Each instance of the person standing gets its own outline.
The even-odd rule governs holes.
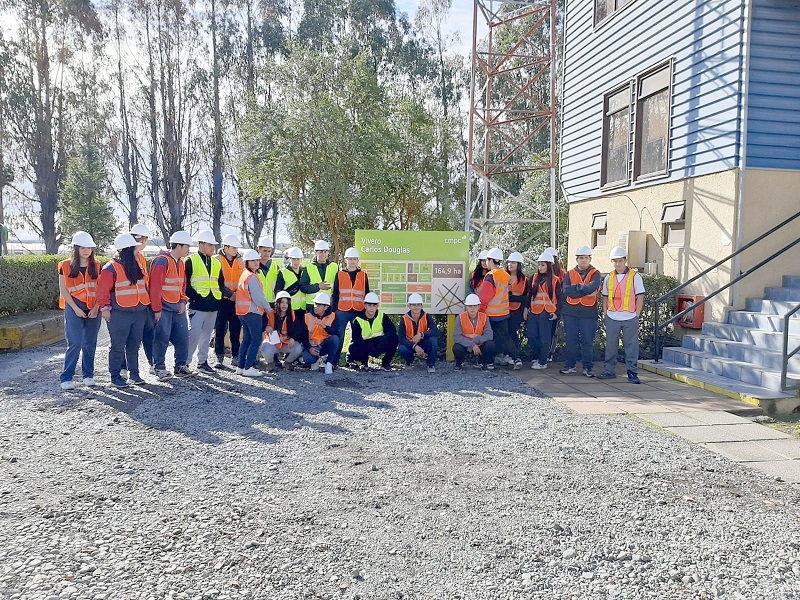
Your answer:
[[[301,357],[303,352],[303,343],[307,337],[307,331],[305,331],[304,316],[299,318],[291,306],[291,297],[287,291],[279,291],[276,295],[274,306],[274,310],[267,314],[267,326],[264,331],[260,352],[265,358],[267,370],[285,367],[289,370],[293,370],[295,361]],[[279,355],[285,356],[282,366],[278,359]],[[277,337],[277,341],[274,341],[273,332]]]
[[[435,364],[437,357],[439,331],[433,318],[423,310],[423,300],[420,294],[412,293],[408,298],[409,310],[402,318],[399,335],[398,352],[405,362],[407,367],[411,367],[415,357],[425,358],[428,373],[436,372]]]
[[[591,265],[592,252],[589,246],[583,245],[576,250],[576,267],[568,271],[562,285],[564,300],[561,311],[566,337],[566,359],[564,367],[559,371],[563,374],[574,374],[580,350],[584,376],[594,377],[594,348],[593,344],[598,322],[598,299],[603,276]]]
[[[186,295],[188,299],[189,332],[188,339],[188,364],[197,350],[197,369],[203,373],[214,374],[214,369],[207,363],[211,338],[222,302],[225,285],[220,262],[214,258],[217,242],[212,231],[205,230],[198,233],[196,240],[198,244],[198,252],[189,256],[185,261],[186,287]]]
[[[186,312],[188,298],[186,294],[186,277],[184,259],[189,253],[192,240],[190,234],[185,231],[177,231],[169,238],[170,250],[159,253],[152,263],[150,273],[150,303],[156,325],[155,330],[153,351],[156,375],[161,382],[171,379],[172,375],[166,368],[165,359],[167,349],[171,342],[174,348],[174,375],[178,377],[193,376],[197,374],[188,367],[188,322]]]
[[[487,265],[490,271],[486,276],[480,290],[479,297],[481,301],[481,312],[485,312],[491,323],[497,353],[495,357],[495,363],[502,365],[514,365],[515,361],[511,356],[514,350],[509,329],[510,316],[509,293],[511,278],[508,272],[500,267],[503,257],[502,251],[498,248],[491,248],[487,255]]]
[[[479,297],[475,294],[469,294],[464,301],[466,309],[455,320],[453,337],[454,343],[452,350],[456,361],[455,370],[462,370],[464,359],[468,356],[474,357],[480,367],[490,370],[494,370],[494,361],[495,347],[491,325],[485,313],[479,311],[481,303]]]
[[[97,291],[97,301],[102,317],[106,321],[111,341],[108,360],[112,384],[118,387],[126,387],[128,383],[122,374],[124,359],[130,380],[134,384],[144,383],[139,372],[139,346],[141,345],[144,327],[150,307],[150,299],[145,276],[135,256],[136,240],[129,234],[121,234],[114,239],[114,246],[119,254],[106,264],[101,271]]]
[[[235,312],[241,322],[244,333],[242,343],[239,349],[236,374],[248,377],[257,377],[263,374],[254,367],[262,341],[263,321],[263,315],[272,311],[266,299],[260,280],[256,274],[260,261],[260,254],[254,250],[247,250],[244,254],[243,259],[244,269],[241,273],[235,297]]]
[[[364,301],[364,310],[356,316],[351,323],[352,337],[348,352],[348,362],[359,365],[362,369],[367,369],[370,356],[377,358],[382,356],[382,371],[391,371],[391,363],[397,351],[399,341],[396,328],[393,322],[383,311],[379,310],[379,296],[371,292],[366,294]]]
[[[339,355],[343,348],[346,326],[364,310],[364,298],[370,290],[368,276],[359,266],[359,254],[355,247],[349,247],[345,253],[346,269],[338,271],[333,287],[332,304],[336,309],[336,320],[340,342]]]
[[[488,273],[488,269],[486,260],[488,252],[487,250],[481,250],[477,258],[476,265],[470,277],[469,287],[470,293],[480,294],[480,289],[484,279]]]
[[[144,251],[149,242],[150,233],[148,228],[142,224],[135,224],[129,232],[137,243],[135,250],[135,257],[145,277],[145,281],[149,289],[149,269]],[[152,312],[148,311],[143,331],[142,344],[151,374],[155,373],[153,357],[153,351],[155,324]],[[128,378],[127,366],[123,355],[123,365],[121,374],[124,379]]]
[[[545,252],[550,254],[553,260],[552,273],[563,282],[564,278],[564,272],[563,267],[557,253],[556,249],[552,247],[547,247]],[[552,361],[555,353],[557,342],[557,331],[560,319],[560,316],[551,322],[552,335],[551,336],[551,343],[548,355],[548,362]]]
[[[522,356],[521,351],[520,328],[527,315],[530,291],[529,282],[522,269],[524,258],[520,252],[513,252],[508,257],[506,269],[510,277],[509,290],[509,332],[514,351],[511,356],[514,360],[514,371],[522,368]]]
[[[237,365],[240,347],[241,327],[241,322],[235,312],[235,296],[240,278],[244,270],[244,266],[238,250],[241,245],[239,237],[233,234],[228,234],[222,238],[223,247],[215,257],[220,264],[222,270],[225,287],[222,300],[217,315],[215,325],[215,351],[217,362],[215,368],[224,370],[225,342],[226,331],[229,335],[232,356],[230,365]]]
[[[71,257],[60,262],[58,266],[59,282],[59,308],[65,309],[65,335],[68,346],[64,359],[64,368],[60,376],[60,385],[62,390],[74,389],[73,379],[79,357],[82,362],[81,368],[84,385],[91,387],[95,385],[94,373],[97,338],[100,325],[99,308],[96,301],[97,285],[102,267],[95,257],[96,245],[90,233],[79,231],[72,236],[72,252]]]
[[[553,257],[545,251],[538,257],[538,272],[532,275],[530,286],[530,307],[526,329],[529,346],[533,355],[532,369],[546,369],[551,345],[552,330],[551,323],[558,319],[558,312],[561,290],[561,283],[559,277],[552,272]]]
[[[319,291],[324,291],[328,294],[331,293],[339,270],[338,265],[329,260],[330,252],[330,247],[327,241],[321,240],[315,241],[314,252],[315,256],[311,264],[307,267],[300,280],[300,289],[306,296],[308,311],[312,308],[315,301],[312,300]]]
[[[304,317],[308,335],[303,356],[303,363],[314,371],[320,367],[323,357],[327,357],[325,364],[325,375],[333,374],[334,366],[338,364],[340,343],[337,334],[338,328],[335,322],[335,314],[331,306],[331,300],[329,294],[325,292],[317,292],[312,308],[306,312]]]
[[[614,270],[606,276],[603,283],[602,294],[604,298],[604,319],[606,331],[606,341],[604,371],[598,379],[610,379],[616,377],[615,370],[621,335],[625,354],[628,381],[635,384],[640,384],[638,375],[639,335],[639,318],[644,304],[645,288],[640,273],[627,267],[627,254],[624,248],[617,246],[611,249],[610,255]]]
[[[275,289],[276,293],[280,291],[285,291],[291,296],[291,308],[297,315],[298,319],[302,320],[307,306],[305,294],[301,290],[300,285],[300,281],[303,277],[306,269],[302,264],[303,254],[299,247],[293,247],[287,250],[287,254],[289,262],[288,266],[281,269],[277,277]]]
[[[273,258],[273,244],[268,236],[262,236],[258,241],[257,251],[259,252],[260,258],[259,266],[256,273],[262,284],[265,296],[270,305],[274,305],[276,292],[275,287],[277,278],[281,265],[278,260]]]

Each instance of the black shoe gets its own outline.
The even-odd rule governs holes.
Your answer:
[[[384,365],[380,368],[385,372],[392,372],[392,368],[391,365]]]
[[[459,371],[463,370],[463,364],[461,363],[456,363],[454,370]]]
[[[224,356],[225,355],[217,355],[216,358],[217,358],[217,362],[214,368],[220,370],[228,370],[228,368],[223,364]]]
[[[284,369],[284,364],[278,360],[274,360],[274,367],[276,370],[280,370]]]
[[[616,374],[614,373],[607,373],[603,372],[595,378],[603,380],[608,379],[612,379],[616,378]]]
[[[209,374],[214,374],[215,370],[206,362],[205,362],[198,365],[198,371]]]
[[[129,384],[138,385],[142,385],[146,383],[146,381],[138,375],[131,375],[128,381]]]
[[[177,366],[174,370],[174,375],[177,377],[191,377],[196,375],[197,373],[193,371],[186,365]]]
[[[627,372],[629,382],[635,384],[639,384],[641,383],[639,377],[638,379],[638,374],[631,371]]]
[[[128,382],[120,376],[116,376],[111,378],[111,381],[114,386],[121,388],[126,387],[128,386]]]

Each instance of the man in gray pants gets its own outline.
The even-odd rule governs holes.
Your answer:
[[[615,269],[605,277],[602,290],[606,333],[606,342],[604,371],[597,379],[609,379],[617,377],[615,372],[620,336],[622,336],[626,362],[628,381],[635,384],[641,383],[638,377],[639,331],[639,317],[643,308],[645,291],[643,281],[639,273],[627,266],[626,250],[617,245],[611,250],[610,257]]]

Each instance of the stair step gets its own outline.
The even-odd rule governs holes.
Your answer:
[[[721,339],[742,342],[756,345],[767,350],[778,352],[782,352],[783,342],[783,332],[770,330],[764,330],[740,325],[711,322],[704,322],[702,330],[703,335]],[[796,335],[789,334],[789,350],[800,346],[800,323],[798,323]]]
[[[800,288],[800,276],[783,275],[782,280],[782,286],[789,288]]]
[[[704,335],[685,335],[683,339],[682,348],[698,351],[712,355],[780,372],[782,365],[782,352],[755,345],[749,342],[730,340]],[[789,375],[800,379],[800,355],[795,355],[788,360]],[[799,345],[795,343],[789,350],[793,350]]]
[[[797,303],[800,302],[800,288],[780,287],[766,287],[764,299],[775,301],[793,302]]]
[[[770,314],[783,315],[797,306],[798,302],[785,301],[781,300],[771,300],[760,298],[746,298],[745,310],[765,314]]]
[[[729,311],[727,320],[729,324],[759,329],[763,331],[782,332],[784,325],[784,320],[783,316],[772,314],[766,314],[747,310],[749,311]],[[790,317],[789,328],[790,335],[800,335],[800,318]]]

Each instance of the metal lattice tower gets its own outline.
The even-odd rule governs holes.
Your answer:
[[[550,244],[555,246],[556,158],[556,0],[515,1],[475,0],[474,4],[465,229],[478,234],[477,248],[499,244],[492,231],[498,224],[550,223]],[[550,206],[549,215],[530,206],[522,207],[516,195],[502,185],[502,176],[526,174],[535,178],[534,187],[549,187]],[[479,26],[487,32],[479,41]]]

